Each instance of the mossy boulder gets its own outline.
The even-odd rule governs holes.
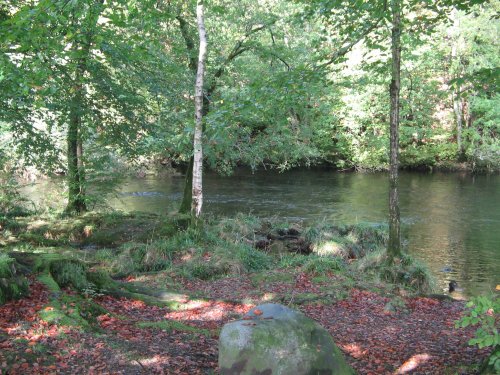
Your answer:
[[[17,299],[27,295],[29,292],[28,280],[23,276],[17,274],[16,263],[14,259],[4,254],[0,254],[0,305],[12,299]]]
[[[268,375],[289,374],[301,375],[318,374],[334,374],[339,375],[354,374],[352,368],[348,365],[328,332],[316,322],[301,313],[281,305],[268,303],[258,306],[250,311],[243,319],[226,324],[221,331],[219,345],[219,366],[222,375],[245,374],[264,374]]]

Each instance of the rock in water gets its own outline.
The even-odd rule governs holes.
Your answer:
[[[242,320],[227,323],[221,331],[219,343],[219,367],[222,375],[328,375],[333,374],[337,375],[354,374],[352,368],[348,365],[328,332],[316,322],[301,313],[278,304],[269,303],[258,306],[250,311]]]

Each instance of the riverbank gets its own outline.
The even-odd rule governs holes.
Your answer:
[[[204,374],[216,371],[218,331],[224,323],[238,317],[260,302],[273,301],[298,309],[319,322],[328,329],[352,366],[361,374],[406,373],[475,373],[478,363],[488,355],[487,350],[478,350],[467,345],[474,331],[454,329],[454,323],[465,309],[464,303],[447,298],[425,297],[432,289],[425,269],[408,258],[402,258],[400,267],[388,268],[384,265],[385,228],[366,225],[348,226],[317,225],[306,228],[284,221],[270,221],[241,215],[231,218],[210,219],[199,229],[188,228],[186,218],[139,214],[88,214],[76,219],[57,217],[23,217],[2,223],[2,252],[17,260],[18,275],[25,274],[30,286],[30,295],[1,306],[0,369],[10,374],[95,372]]]

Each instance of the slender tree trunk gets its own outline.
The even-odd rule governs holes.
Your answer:
[[[81,56],[76,60],[75,77],[73,88],[73,96],[71,103],[67,136],[68,182],[69,187],[68,192],[68,200],[66,212],[80,214],[87,211],[85,195],[85,172],[83,158],[82,117],[84,112],[85,98],[84,76],[88,69],[88,61],[90,57],[91,47],[93,37],[100,13],[102,10],[103,0],[98,0],[93,4],[88,16],[89,23],[87,24],[88,30],[85,31],[81,29],[79,31],[83,37],[82,39],[75,38],[72,47],[75,53],[82,52]],[[73,20],[75,26],[77,20]]]
[[[191,156],[187,167],[183,194],[183,198],[179,209],[179,213],[183,214],[187,214],[191,212],[192,199],[193,165],[194,160],[193,156]]]
[[[204,11],[203,0],[197,0],[197,19],[200,43],[195,89],[195,120],[193,164],[192,197],[192,201],[191,212],[194,218],[199,218],[201,214],[203,199],[202,174],[203,160],[202,144],[203,126],[203,81],[205,69],[205,61],[207,49],[207,40],[204,22]]]
[[[392,78],[390,86],[390,160],[389,183],[389,233],[388,254],[391,260],[397,257],[401,254],[400,221],[399,199],[398,184],[399,154],[399,110],[400,88],[401,36],[401,5],[400,0],[391,0],[392,26]]]
[[[191,155],[186,172],[185,180],[185,184],[183,194],[183,198],[179,209],[179,213],[184,214],[190,213],[192,204],[192,193],[193,171],[194,157]],[[204,118],[209,113],[210,109],[210,102],[207,97],[210,93],[203,97],[203,104],[202,117]],[[202,128],[202,132],[206,131],[205,130],[205,123],[203,123]]]
[[[460,87],[458,84],[452,92],[453,98],[453,107],[456,121],[457,135],[457,140],[458,156],[459,160],[463,160],[465,152],[464,152],[462,136],[463,128],[463,111],[462,104],[460,96]],[[460,37],[459,32],[460,22],[456,8],[452,13],[452,17],[454,21],[453,30],[453,38],[451,52],[452,66],[456,66],[456,72],[453,72],[458,76],[459,72],[460,62],[459,63],[458,49]]]
[[[243,53],[249,49],[245,47],[244,43],[250,36],[264,29],[266,25],[260,25],[249,30],[241,39],[237,40],[232,50],[226,58],[216,70],[206,90],[206,94],[203,96],[202,117],[204,117],[210,112],[210,99],[217,88],[217,81],[223,74],[227,65]],[[178,20],[181,34],[185,42],[189,55],[189,67],[196,76],[198,69],[198,65],[194,53],[195,44],[189,32],[187,23],[181,15],[175,17]],[[179,212],[186,214],[190,212],[192,205],[192,191],[193,169],[194,162],[191,156],[185,179],[185,186],[182,200]],[[203,133],[206,127],[204,123],[202,129]]]
[[[68,201],[66,209],[66,213],[72,213],[81,214],[87,210],[85,199],[85,188],[84,190],[85,179],[83,165],[83,152],[81,134],[81,118],[83,107],[83,87],[81,81],[81,77],[83,76],[82,65],[78,64],[75,78],[74,95],[71,103],[69,123],[68,125],[67,138],[68,185]]]

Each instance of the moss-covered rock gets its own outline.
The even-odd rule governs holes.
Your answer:
[[[321,326],[301,313],[277,304],[263,304],[251,310],[244,319],[226,324],[221,331],[219,346],[219,365],[221,374],[294,374],[298,375],[319,374],[353,374],[354,372],[345,361],[340,351],[336,346],[330,334]]]
[[[17,274],[16,263],[14,259],[4,254],[0,254],[0,305],[12,299],[17,299],[29,294],[29,288],[27,279],[23,276]]]
[[[89,282],[86,273],[86,266],[81,262],[75,259],[61,259],[59,260],[55,260],[50,263],[49,270],[51,275],[60,287],[72,287],[79,291],[83,291],[89,287]]]

